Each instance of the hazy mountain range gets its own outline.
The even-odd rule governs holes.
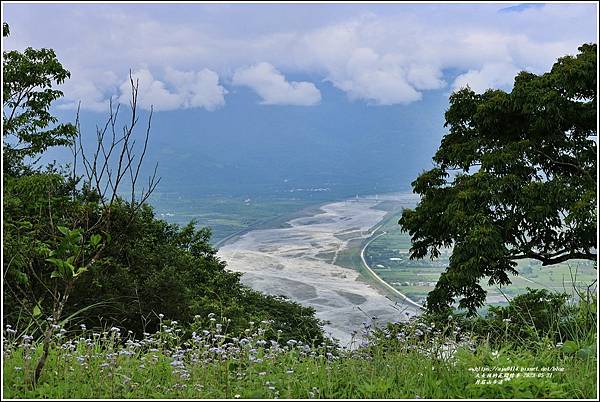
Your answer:
[[[154,112],[146,171],[156,162],[162,180],[157,191],[178,193],[188,196],[196,196],[220,194],[228,196],[281,196],[292,194],[297,197],[309,191],[327,193],[333,198],[362,194],[406,190],[419,172],[431,166],[431,159],[444,132],[443,124],[448,94],[445,90],[425,93],[423,100],[406,105],[381,106],[350,100],[326,81],[319,84],[323,97],[319,107],[261,105],[256,94],[245,88],[236,89],[226,108],[210,111],[202,109]],[[95,125],[104,122],[107,114],[82,111],[81,120],[85,143],[92,144],[95,138]],[[66,152],[56,149],[49,153],[49,159],[56,158],[63,160],[68,157]],[[58,111],[63,120],[74,120],[74,111]],[[122,105],[122,117],[129,111]],[[142,112],[141,125],[146,112]]]

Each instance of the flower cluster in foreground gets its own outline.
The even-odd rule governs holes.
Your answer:
[[[352,348],[341,348],[330,342],[311,344],[292,339],[281,339],[281,333],[272,330],[272,321],[253,322],[240,334],[228,333],[229,319],[210,314],[208,318],[209,325],[203,329],[199,324],[204,317],[196,317],[196,325],[185,327],[160,315],[160,329],[136,338],[132,332],[115,326],[102,330],[88,329],[83,325],[78,328],[55,328],[49,358],[39,383],[35,388],[28,381],[41,354],[42,342],[7,325],[4,329],[3,344],[5,379],[5,394],[11,397],[94,398],[125,398],[129,397],[168,398],[389,398],[495,396],[493,389],[476,386],[473,372],[468,368],[483,365],[554,364],[562,358],[556,347],[543,351],[554,360],[540,363],[534,355],[511,355],[512,351],[495,349],[481,344],[469,333],[453,322],[443,327],[419,318],[381,328],[367,322],[354,334]],[[557,377],[543,384],[538,393],[543,396],[547,392],[561,393],[566,380]],[[576,394],[587,395],[586,391],[575,389]],[[573,367],[582,368],[580,361]],[[504,396],[516,396],[509,392]]]

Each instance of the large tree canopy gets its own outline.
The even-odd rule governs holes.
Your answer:
[[[405,209],[399,222],[412,238],[411,258],[439,257],[441,247],[452,247],[448,267],[427,299],[428,308],[433,311],[441,311],[449,307],[460,297],[459,307],[468,309],[471,314],[485,302],[486,293],[479,283],[481,279],[488,278],[490,284],[506,285],[510,283],[509,274],[516,274],[516,260],[528,258],[539,260],[546,266],[574,259],[596,260],[597,200],[597,91],[597,44],[584,44],[577,55],[560,58],[548,73],[540,75],[522,72],[516,77],[512,93],[492,89],[478,95],[468,88],[452,93],[445,126],[449,129],[433,159],[436,167],[423,173],[412,183],[413,191],[422,197],[415,209]]]

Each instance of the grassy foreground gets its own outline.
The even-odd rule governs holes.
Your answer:
[[[58,328],[49,357],[39,382],[34,388],[28,381],[42,346],[26,335],[19,335],[8,326],[4,331],[4,376],[3,393],[6,398],[322,398],[594,398],[596,394],[596,355],[572,353],[548,340],[538,342],[533,346],[492,348],[489,342],[481,342],[459,328],[439,329],[416,321],[403,327],[401,332],[389,329],[373,331],[367,323],[357,339],[361,344],[353,351],[322,344],[311,346],[291,340],[283,344],[263,339],[270,322],[262,322],[246,330],[245,336],[237,338],[226,336],[227,320],[220,322],[213,318],[211,327],[186,336],[176,322],[164,321],[160,331],[138,340],[116,328],[94,333],[83,328],[75,335]]]

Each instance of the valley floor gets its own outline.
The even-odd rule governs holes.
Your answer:
[[[219,256],[227,262],[229,269],[243,273],[242,282],[257,290],[274,295],[282,295],[308,306],[315,308],[317,317],[328,322],[324,330],[339,341],[342,346],[351,346],[353,332],[359,330],[363,323],[382,323],[403,320],[418,313],[418,308],[399,299],[393,301],[377,289],[363,281],[359,281],[360,272],[334,264],[339,254],[345,249],[350,241],[369,238],[387,212],[375,208],[383,198],[349,200],[323,205],[318,214],[293,219],[286,223],[290,227],[271,229],[253,230],[220,247]],[[389,200],[400,201],[406,199],[407,195],[388,195]]]

